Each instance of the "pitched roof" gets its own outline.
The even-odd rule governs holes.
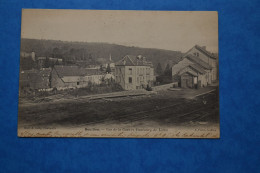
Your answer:
[[[102,73],[97,69],[87,69],[77,66],[67,66],[59,65],[55,65],[54,68],[58,74],[60,76],[58,77],[71,76],[83,76],[94,75],[98,75]]]
[[[20,80],[28,80],[28,78],[38,78],[45,77],[49,77],[51,72],[51,68],[44,68],[40,70],[34,70],[36,69],[21,71],[20,76]]]
[[[98,69],[84,69],[85,71],[85,76],[94,75],[100,75],[105,73],[102,72]]]
[[[146,61],[144,57],[137,56],[131,55],[126,55],[123,59],[117,62],[116,65],[129,66],[152,66],[152,63],[148,61]]]
[[[20,75],[20,79],[19,80],[20,86],[27,86],[25,85],[30,84],[30,87],[37,89],[44,88],[48,88],[48,84],[49,78],[51,72],[51,68],[43,68],[45,69],[37,70],[30,70],[22,71]]]
[[[193,69],[202,74],[205,74],[207,72],[203,70],[204,69],[199,66],[200,65],[194,64],[190,64],[189,66]]]
[[[37,60],[46,60],[46,57],[37,57]]]
[[[203,53],[207,56],[211,58],[216,59],[216,56],[208,51],[204,48],[198,45],[195,45],[194,47]]]
[[[179,75],[183,75],[183,74],[187,73],[193,76],[197,77],[198,75],[197,76],[196,72],[192,71],[181,71],[180,70]]]
[[[133,59],[130,59],[129,55],[126,55],[123,59],[117,62],[116,61],[116,65],[129,66],[134,66],[135,65],[132,60]]]
[[[185,58],[187,58],[195,63],[201,67],[208,70],[211,70],[213,68],[211,66],[199,58],[190,54],[186,55],[185,54]]]
[[[51,68],[44,68],[39,71],[39,75],[43,77],[47,77],[50,76],[51,70]]]

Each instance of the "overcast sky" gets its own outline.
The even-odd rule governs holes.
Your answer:
[[[49,39],[54,40],[75,41],[98,42],[103,42],[119,44],[123,45],[150,48],[156,48],[186,52],[193,46],[196,44],[207,47],[207,50],[214,52],[218,52],[218,19],[217,12],[183,12],[161,11],[113,11],[79,10],[37,10],[27,9],[22,11],[22,30],[21,34],[22,38]]]

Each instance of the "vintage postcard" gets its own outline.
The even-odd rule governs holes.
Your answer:
[[[219,94],[218,17],[218,13],[213,11],[120,11],[98,10],[59,10],[37,9],[22,9],[20,61],[19,96],[18,127],[18,137],[81,137],[144,138],[220,138],[219,113]]]

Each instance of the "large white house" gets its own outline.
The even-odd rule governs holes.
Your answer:
[[[146,61],[146,58],[141,56],[126,55],[123,59],[116,63],[115,68],[115,72],[116,82],[120,84],[124,90],[132,90],[146,88],[148,84],[150,86],[152,85],[154,80],[155,80],[154,74],[154,70],[151,62]]]

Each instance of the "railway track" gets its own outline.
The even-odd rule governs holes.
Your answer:
[[[74,127],[78,127],[96,124],[102,123],[111,124],[115,123],[110,121],[118,121],[118,123],[122,123],[125,124],[154,117],[158,115],[157,111],[161,111],[165,110],[170,109],[175,118],[181,118],[189,115],[194,114],[207,109],[210,107],[215,105],[215,103],[201,105],[201,102],[195,102],[194,104],[192,100],[188,100],[188,101],[171,105],[162,107],[157,107],[151,110],[141,111],[120,116],[116,116],[108,118],[101,120],[94,121],[82,124],[76,126]],[[189,105],[189,107],[199,107],[199,108],[194,110],[183,113],[183,110],[187,109],[187,105]],[[200,115],[194,117],[193,120],[195,119],[202,118],[207,115],[205,115],[205,113],[198,114]],[[209,97],[210,95],[213,91],[212,91],[198,97],[204,96],[202,97],[204,98]],[[145,103],[148,104],[150,103]],[[110,122],[112,123],[107,123]]]
[[[112,117],[101,120],[95,121],[90,122],[82,124],[76,126],[74,127],[79,127],[89,125],[102,123],[110,121],[118,121],[122,123],[123,122],[129,121],[129,119],[132,119],[137,121],[139,117],[139,120],[144,119],[150,117],[150,116],[146,114],[148,113],[158,111],[165,109],[170,108],[183,104],[184,103],[177,103],[179,104],[175,104],[170,106],[158,108],[156,108],[152,110],[145,111],[141,111],[120,116]],[[140,115],[142,115],[143,113],[144,115],[140,117]],[[110,124],[112,124],[111,122]]]
[[[175,118],[180,118],[205,110],[214,105],[214,103],[206,105],[205,106],[205,107],[200,108],[190,111],[183,113],[178,113],[179,111],[183,111],[187,106],[188,105],[183,105],[183,103],[177,103],[179,104],[175,104],[168,106],[157,108],[150,110],[146,111],[142,111],[124,115],[110,118],[105,119],[81,124],[73,127],[79,127],[96,124],[105,123],[109,125],[110,124],[114,124],[115,121],[118,121],[118,123],[123,124],[132,123],[141,120],[148,119],[153,117],[158,116],[158,111],[169,109],[171,110],[171,112]],[[200,114],[200,115],[195,117],[194,119],[201,118],[206,115],[204,114]],[[185,103],[187,104],[191,104],[191,101],[189,101]],[[191,106],[195,106],[200,104],[194,104]],[[175,110],[173,109],[176,108]]]
[[[201,95],[197,98],[200,98],[198,101],[191,100],[187,100],[183,102],[175,104],[164,106],[157,106],[153,109],[140,111],[123,115],[113,114],[109,117],[84,123],[79,124],[71,126],[69,127],[79,127],[91,125],[96,124],[104,123],[108,124],[112,124],[116,122],[124,124],[130,123],[141,120],[147,119],[158,116],[158,117],[163,119],[164,113],[165,111],[169,116],[169,113],[176,118],[184,118],[189,115],[194,114],[195,114],[206,109],[207,109],[215,104],[216,103],[208,103],[203,105],[201,100],[201,97],[205,98],[210,97],[212,96],[211,92],[209,93],[204,94],[206,95]],[[194,115],[194,119],[198,119],[202,118],[207,115],[206,114],[201,112],[197,115],[199,116]],[[60,108],[55,108],[51,110],[52,114],[60,113]],[[49,114],[49,111],[45,112],[41,112],[41,114],[39,118],[41,117],[43,118]],[[80,109],[75,109],[76,110],[72,113],[76,114],[81,113]],[[198,108],[191,111],[184,112],[189,109],[186,108],[192,108],[190,107]],[[33,123],[28,126],[37,126],[38,123]],[[148,105],[151,103],[147,102],[146,102],[142,104],[144,105]],[[30,110],[30,108],[28,111],[28,109],[24,111],[29,114]],[[82,103],[81,103],[80,107],[85,106],[87,106]],[[119,112],[123,110],[125,110],[121,108],[119,108]],[[163,111],[160,114],[159,111]],[[74,107],[77,108],[77,106]]]
[[[179,106],[178,111],[172,111],[172,116],[173,114],[174,118],[180,118],[193,114],[197,113],[204,110],[208,109],[208,107],[213,105],[215,104],[210,104],[212,105],[207,105],[207,107],[204,107],[193,110],[188,112],[182,113],[176,113],[182,109]],[[143,116],[125,117],[128,119],[122,120],[123,119],[118,120],[122,123],[122,122],[126,124],[129,123],[133,123],[133,122],[145,119],[151,118],[155,116],[159,116],[157,114],[153,115],[154,114],[146,114]],[[176,106],[180,105],[178,103],[177,105],[165,107],[161,108],[157,110],[158,109],[156,109],[148,112],[147,110],[147,113],[151,113],[157,111],[166,109],[171,108],[175,106]],[[197,119],[198,118],[197,116],[193,119]],[[205,116],[205,114],[201,115],[199,116]]]

